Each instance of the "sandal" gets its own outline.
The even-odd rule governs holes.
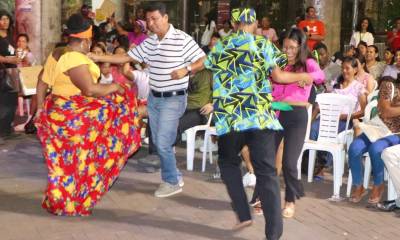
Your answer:
[[[290,206],[290,207],[286,205],[284,209],[282,211],[282,216],[285,218],[293,218],[295,213],[295,206],[294,204]]]
[[[361,201],[363,197],[367,194],[367,192],[364,188],[363,186],[359,186],[355,188],[352,193],[350,199],[349,197],[349,201],[353,203],[357,203]]]
[[[382,196],[384,191],[384,184],[383,184],[375,186],[375,184],[372,189],[371,194],[368,200],[368,203],[372,204],[376,204],[380,202]]]
[[[254,215],[259,215],[257,216],[263,215],[263,210],[261,204],[262,203],[259,203],[253,206],[253,211]]]
[[[358,186],[360,187],[356,187],[351,194],[351,197],[349,199],[350,202],[355,203],[359,203],[368,192],[365,190],[364,186]]]

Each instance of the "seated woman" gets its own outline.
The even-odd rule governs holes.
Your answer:
[[[335,93],[343,95],[352,96],[356,102],[356,106],[355,110],[351,115],[351,119],[357,119],[363,116],[367,100],[366,91],[364,87],[360,82],[356,80],[356,75],[358,67],[358,63],[356,59],[352,57],[344,57],[342,64],[342,76],[338,77],[337,83],[334,87],[333,93]],[[320,119],[318,118],[312,122],[310,135],[310,139],[316,141],[318,138]],[[330,166],[332,165],[332,155],[328,154],[326,158],[325,166],[323,166],[317,170],[316,178],[323,178],[323,167]],[[342,112],[340,119],[338,128],[338,132],[341,132],[345,130],[348,112]],[[322,157],[321,155],[318,156]]]
[[[374,88],[377,83],[371,74],[370,75],[366,66],[366,61],[364,56],[360,55],[359,55],[357,56],[356,57],[357,65],[358,65],[357,69],[356,80],[358,80],[364,87],[367,92],[367,94],[369,94],[373,92]]]
[[[366,192],[362,184],[363,180],[363,173],[362,156],[367,152],[369,153],[374,179],[374,184],[368,202],[372,204],[377,204],[381,199],[384,189],[384,164],[381,157],[382,151],[386,148],[400,143],[400,137],[398,134],[394,134],[380,139],[374,142],[370,141],[365,134],[360,134],[351,144],[348,151],[349,157],[349,164],[352,175],[353,186],[354,188],[351,196],[350,201],[356,203],[361,201]],[[400,129],[400,79],[395,80],[390,77],[383,77],[379,92],[378,108],[380,117],[385,124],[393,133],[398,133]],[[392,99],[392,92],[394,86],[394,95]]]
[[[36,121],[39,137],[48,169],[48,182],[42,207],[54,215],[79,216],[89,215],[98,201],[110,188],[124,166],[128,157],[140,147],[140,134],[137,127],[138,117],[136,99],[132,92],[127,87],[115,83],[107,84],[96,84],[100,74],[98,66],[85,55],[89,52],[92,34],[91,25],[81,15],[75,14],[68,19],[69,42],[67,47],[55,49],[48,58],[37,86],[38,106]],[[48,88],[52,89],[51,94],[45,97]]]

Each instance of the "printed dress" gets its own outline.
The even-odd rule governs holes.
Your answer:
[[[46,98],[44,109],[36,121],[38,129],[38,136],[42,145],[45,159],[48,169],[48,182],[42,206],[50,212],[56,215],[79,216],[89,215],[98,201],[110,188],[127,162],[127,158],[140,147],[140,137],[138,125],[137,103],[134,94],[126,89],[125,93],[121,95],[116,93],[101,98],[87,97],[80,94],[65,96],[54,94],[54,90],[58,91],[56,86],[60,78],[57,74],[60,62],[64,62],[71,57],[78,61],[88,61],[90,70],[92,66],[85,55],[79,56],[66,53],[67,57],[62,56],[57,63],[54,59],[50,59],[54,66],[46,63],[44,76],[43,80],[53,87],[53,94]],[[63,68],[68,67],[68,62]],[[46,75],[46,70],[50,75]]]

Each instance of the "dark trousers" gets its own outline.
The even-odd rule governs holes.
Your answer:
[[[154,155],[152,154],[156,155],[157,153],[156,147],[152,139],[151,128],[150,129],[150,124],[148,124],[147,123],[146,132],[146,133],[149,138],[149,146],[148,151],[149,155]],[[151,121],[149,120],[148,120],[148,123]]]
[[[14,119],[14,118],[16,111],[18,100],[18,93],[14,92],[0,92],[0,137],[9,135],[12,131],[11,125]]]
[[[300,180],[298,180],[297,162],[303,146],[306,132],[308,116],[306,108],[294,106],[292,111],[285,111],[280,113],[279,120],[285,130],[277,132],[275,139],[278,147],[280,142],[284,137],[284,145],[282,163],[282,168],[285,184],[285,202],[295,202],[296,197],[298,199],[304,196],[304,189]]]
[[[250,209],[245,191],[243,186],[240,166],[242,161],[238,155],[244,145],[248,146],[252,163],[254,167],[260,199],[262,203],[266,225],[265,232],[267,239],[279,239],[282,234],[283,226],[281,211],[281,203],[279,181],[276,173],[275,160],[275,153],[276,149],[275,142],[275,131],[267,130],[253,130],[242,132],[233,132],[220,136],[218,142],[218,149],[219,159],[218,164],[221,171],[221,176],[226,186],[229,195],[232,201],[234,210],[241,222],[246,221],[251,219]]]
[[[200,114],[200,109],[187,109],[179,121],[177,137],[176,143],[180,142],[182,133],[183,133],[188,129],[198,125],[202,125],[207,123],[207,119],[204,115]]]

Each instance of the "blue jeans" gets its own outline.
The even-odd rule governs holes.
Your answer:
[[[160,97],[154,97],[150,92],[148,99],[148,112],[152,139],[156,147],[157,153],[160,158],[161,164],[161,176],[163,181],[174,185],[178,184],[179,177],[181,179],[181,174],[176,165],[176,159],[173,147],[176,139],[178,126],[180,117],[182,116],[186,108],[187,100],[187,95],[167,97],[168,98]]]
[[[355,139],[351,144],[348,151],[349,159],[349,166],[351,170],[352,176],[353,186],[361,186],[363,181],[363,170],[362,157],[364,153],[368,152],[370,157],[373,175],[374,175],[374,185],[379,185],[383,183],[384,179],[384,164],[381,158],[381,154],[384,149],[389,147],[400,143],[400,135],[393,135],[380,139],[375,142],[371,143],[365,134],[361,134],[360,136]]]
[[[320,118],[316,118],[312,123],[310,133],[310,140],[312,140],[317,141],[319,132]],[[332,154],[328,153],[327,153],[326,157],[326,161],[325,166],[331,166],[333,163],[333,159]],[[339,122],[338,129],[338,133],[339,133],[345,130],[346,125],[346,121],[344,120],[340,120]],[[350,120],[349,125],[348,129],[352,127],[352,123]],[[319,156],[323,157],[320,153]]]

